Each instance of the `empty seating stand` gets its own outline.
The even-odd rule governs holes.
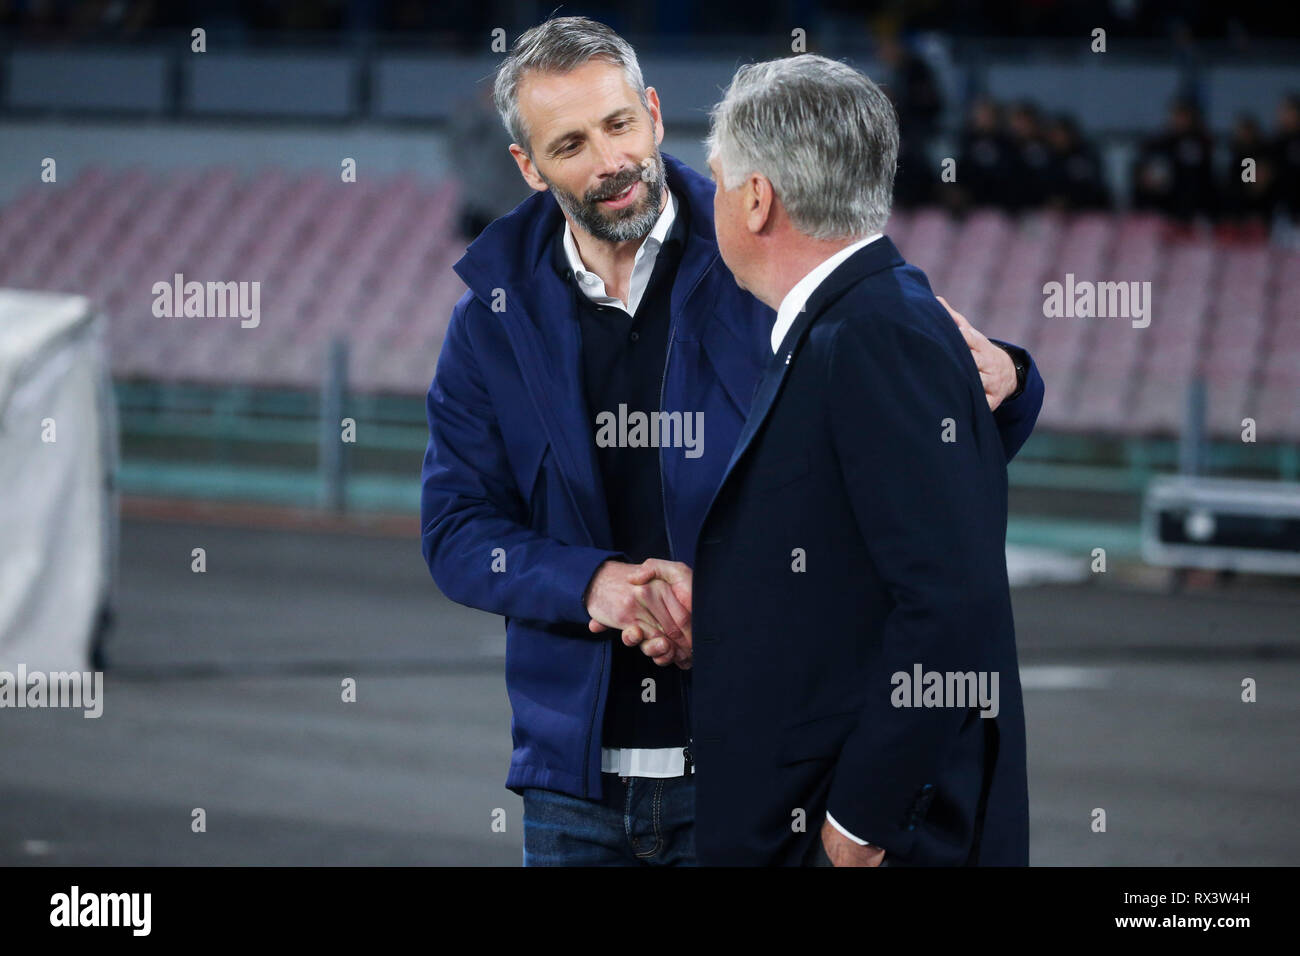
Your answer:
[[[349,386],[357,392],[420,396],[429,386],[452,307],[465,288],[451,269],[466,243],[457,233],[455,187],[406,175],[355,183],[273,169],[250,175],[213,167],[163,176],[137,169],[90,169],[70,183],[33,187],[0,208],[0,286],[87,294],[110,315],[109,347],[115,377],[166,382],[315,389],[320,383],[330,342],[341,336],[350,342]],[[989,336],[1020,342],[1032,351],[1048,386],[1039,428],[1071,433],[1129,437],[1173,436],[1182,424],[1188,387],[1197,376],[1206,381],[1211,434],[1231,439],[1251,417],[1262,441],[1300,441],[1300,253],[1266,245],[1229,245],[1210,240],[1170,238],[1159,219],[1146,215],[1031,213],[1018,218],[986,210],[959,221],[936,209],[896,213],[887,230],[908,260],[926,271],[934,288]],[[1151,282],[1150,325],[1138,329],[1126,318],[1047,317],[1044,284],[1065,281],[1071,273],[1077,282]],[[158,317],[153,310],[155,283],[171,284],[177,272],[188,282],[260,282],[260,324],[244,329],[239,317]]]
[[[138,170],[90,170],[68,185],[34,187],[0,211],[0,286],[81,292],[96,300],[110,316],[109,348],[115,377],[220,384],[315,388],[321,380],[329,341],[340,335],[352,344],[351,382],[363,390],[414,393],[428,388],[452,306],[465,289],[450,269],[465,247],[455,231],[456,196],[450,184],[426,184],[406,175],[383,182],[344,183],[325,175],[291,176],[275,169],[243,177],[226,168],[182,171],[165,178]],[[239,317],[156,317],[154,283],[172,284],[177,273],[187,282],[259,282],[258,326],[245,328]]]

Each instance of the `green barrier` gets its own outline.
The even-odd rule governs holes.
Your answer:
[[[1141,533],[1139,523],[1097,522],[1014,516],[1008,519],[1007,544],[1044,548],[1075,553],[1084,558],[1090,558],[1093,548],[1104,548],[1109,558],[1130,558],[1139,556],[1141,551]]]
[[[126,495],[260,503],[302,508],[316,507],[322,492],[320,477],[312,471],[251,466],[216,466],[150,461],[123,461],[118,469],[118,488]],[[420,485],[418,475],[404,478],[386,475],[358,475],[348,478],[346,506],[349,511],[379,511],[391,513],[419,513]]]
[[[230,462],[230,466],[194,463],[128,462],[158,476],[147,481],[141,472],[131,472],[144,489],[152,481],[164,489],[175,483],[179,494],[290,502],[317,501],[319,477],[300,468],[253,465],[246,459],[267,459],[274,446],[284,446],[286,459],[301,464],[306,450],[321,447],[320,393],[308,390],[135,381],[122,381],[114,384],[123,439],[151,457],[166,457],[168,442],[184,443],[185,453]],[[1154,475],[1178,470],[1179,443],[1173,438],[1139,438],[1035,432],[1008,469],[1009,483],[1016,488],[1141,494]],[[418,395],[349,394],[342,404],[344,415],[357,421],[356,444],[348,446],[347,455],[368,452],[399,455],[417,462],[427,443],[424,400]],[[1300,446],[1219,441],[1208,445],[1208,473],[1294,481],[1300,479]],[[410,497],[407,487],[413,475],[396,473],[347,475],[347,503],[405,503]],[[385,469],[401,464],[371,458],[367,467]]]

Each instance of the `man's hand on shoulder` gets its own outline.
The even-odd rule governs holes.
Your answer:
[[[991,411],[996,410],[1000,404],[1016,391],[1018,384],[1015,364],[1010,355],[976,329],[941,296],[935,296],[947,310],[957,325],[974,357]]]

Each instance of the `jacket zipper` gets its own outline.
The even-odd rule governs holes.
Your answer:
[[[683,728],[688,734],[688,743],[683,749],[684,767],[683,772],[686,777],[692,773],[693,763],[691,747],[693,743],[690,726],[689,711],[686,700],[686,684],[683,670],[677,668],[677,674],[683,719]],[[675,560],[675,551],[672,540],[671,526],[666,501],[666,487],[662,458],[665,451],[661,447],[657,459],[661,489],[661,502],[670,559]],[[666,376],[674,338],[676,321],[674,316],[671,326],[661,381],[659,400],[660,411],[663,411]]]
[[[604,676],[611,648],[610,641],[601,641],[602,654],[600,671],[598,675],[596,696],[593,701],[584,750],[583,788],[584,796],[588,798],[592,797],[586,768],[589,763],[592,746],[592,741],[597,720],[597,711],[599,707],[599,698],[604,680]],[[570,294],[570,311],[576,314],[578,293],[570,280],[566,285]],[[575,505],[575,510],[580,516],[581,512]],[[571,270],[568,277],[572,278]]]

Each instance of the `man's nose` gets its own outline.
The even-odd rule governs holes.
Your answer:
[[[597,174],[603,178],[607,178],[620,172],[623,166],[623,160],[616,150],[610,138],[604,135],[600,135],[594,138],[593,143],[596,152],[597,168]]]

